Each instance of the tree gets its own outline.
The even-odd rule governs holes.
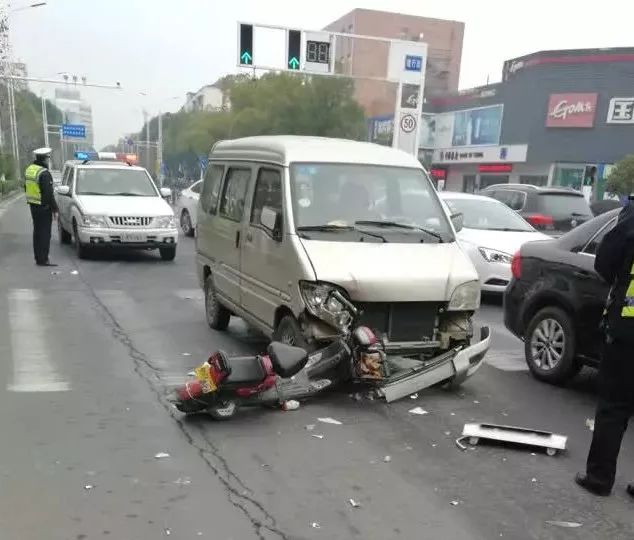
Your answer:
[[[606,189],[608,192],[616,194],[620,196],[628,196],[634,193],[634,154],[632,154],[627,156],[616,164],[615,168],[611,172],[607,180]]]

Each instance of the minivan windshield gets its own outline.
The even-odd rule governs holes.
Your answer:
[[[158,196],[156,189],[149,175],[143,169],[103,168],[79,168],[77,175],[75,191],[77,195],[122,196],[154,197]]]
[[[298,231],[319,228],[331,232],[348,227],[368,229],[380,229],[381,235],[412,233],[420,233],[440,241],[451,241],[453,237],[448,219],[430,181],[422,169],[356,164],[297,163],[291,165],[291,189],[295,226]]]

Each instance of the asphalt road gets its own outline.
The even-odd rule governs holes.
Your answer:
[[[52,258],[59,263],[58,273],[34,266],[30,242],[31,227],[23,199],[6,208],[0,204],[0,498],[0,538],[8,540],[153,539],[164,537],[230,539],[479,539],[631,539],[634,535],[633,503],[623,492],[626,481],[634,479],[634,436],[628,435],[622,452],[617,486],[613,497],[596,500],[572,484],[573,474],[583,467],[591,434],[584,421],[593,415],[595,376],[585,372],[570,388],[555,388],[534,381],[525,369],[520,344],[502,328],[500,303],[485,302],[478,320],[493,327],[494,345],[486,365],[457,394],[436,388],[388,406],[376,401],[355,401],[345,394],[325,396],[294,411],[245,410],[230,422],[220,423],[207,418],[186,419],[171,409],[165,399],[166,389],[215,349],[222,348],[233,354],[259,350],[265,344],[236,319],[227,333],[211,332],[204,321],[202,297],[195,280],[192,239],[182,237],[176,262],[164,263],[152,252],[79,261],[70,248],[53,240]],[[488,421],[556,431],[569,436],[568,452],[554,458],[539,452],[483,444],[462,453],[453,443],[467,421]],[[342,426],[319,424],[317,417],[340,419]],[[581,527],[563,528],[546,521],[575,522]],[[420,417],[407,412],[416,405],[430,412]],[[307,424],[318,424],[313,433],[304,429]],[[154,458],[161,451],[170,457]],[[353,509],[350,498],[361,505]]]

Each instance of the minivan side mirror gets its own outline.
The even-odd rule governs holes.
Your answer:
[[[451,215],[451,220],[453,225],[456,232],[460,232],[463,229],[464,225],[464,215],[461,213],[458,213]]]
[[[70,187],[67,185],[61,185],[55,187],[55,192],[59,195],[64,196],[68,196],[70,193]]]
[[[282,237],[281,222],[281,213],[270,207],[266,206],[262,208],[260,216],[260,224],[271,233],[274,239],[279,241]]]
[[[160,191],[160,195],[165,199],[167,199],[172,196],[171,195],[172,193],[170,189],[165,187],[161,187],[159,191]]]

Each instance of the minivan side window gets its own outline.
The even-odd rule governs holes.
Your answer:
[[[251,168],[243,168],[233,167],[228,169],[225,180],[219,214],[224,217],[233,221],[241,221],[245,207],[246,195],[251,175]]]
[[[208,167],[204,178],[202,193],[200,200],[203,211],[210,214],[215,215],[217,211],[221,183],[224,172],[224,166],[215,164]]]
[[[250,223],[256,226],[260,226],[260,216],[263,208],[268,207],[281,213],[282,209],[282,189],[281,174],[279,170],[265,168],[261,168],[258,173],[252,207]]]

